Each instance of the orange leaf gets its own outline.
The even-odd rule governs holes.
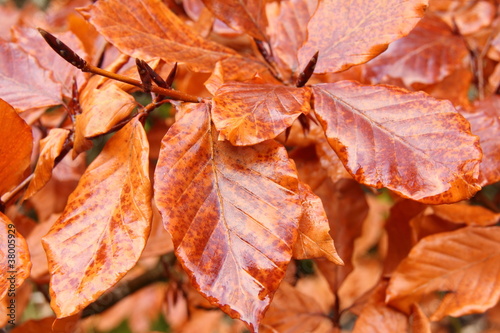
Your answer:
[[[320,2],[316,11],[308,25],[308,40],[299,51],[299,68],[302,70],[317,51],[319,51],[319,58],[315,69],[315,73],[339,72],[347,69],[354,65],[364,63],[373,58],[385,50],[388,44],[401,37],[407,35],[423,15],[428,0],[382,0],[378,1],[366,0],[353,2],[349,0],[325,0]]]
[[[273,140],[250,147],[235,147],[227,142],[218,141],[216,131],[211,125],[208,104],[186,104],[182,111],[183,115],[169,130],[164,138],[155,175],[155,201],[162,215],[165,226],[172,236],[177,257],[190,277],[194,286],[211,302],[233,317],[241,319],[255,330],[281,281],[292,255],[292,247],[296,238],[301,209],[296,171],[284,148]]]
[[[34,173],[34,176],[29,185],[24,195],[24,200],[26,200],[41,189],[50,179],[52,175],[52,170],[54,167],[55,161],[59,156],[70,133],[70,131],[66,129],[55,128],[50,131],[47,137],[40,141],[40,153]]]
[[[32,108],[40,108],[62,104],[62,98],[61,85],[54,81],[53,74],[51,71],[40,66],[39,62],[31,55],[15,44],[0,40],[0,96],[18,110],[23,111]]]
[[[245,32],[255,38],[261,40],[266,40],[265,33],[267,22],[264,11],[265,7],[265,0],[227,0],[223,1],[215,0],[203,0],[203,2],[208,9],[219,19],[234,29]]]
[[[25,170],[29,167],[30,163],[33,141],[32,133],[31,129],[9,104],[0,98],[0,108],[2,123],[0,127],[0,196],[8,191],[22,180]]]
[[[480,167],[479,183],[483,186],[500,181],[500,168],[498,167],[500,162],[500,137],[498,134],[500,130],[500,97],[496,95],[492,96],[476,103],[475,106],[476,110],[472,113],[464,112],[463,114],[470,123],[473,133],[479,136],[483,154],[483,158]]]
[[[415,83],[430,85],[440,81],[457,69],[464,67],[464,59],[469,53],[462,36],[454,34],[446,23],[434,16],[426,16],[416,26],[409,35],[392,43],[386,51],[368,63],[366,67],[367,71],[367,78],[378,83],[386,76],[401,79],[406,87],[411,87]]]
[[[453,316],[460,316],[473,313],[481,313],[494,306],[500,298],[500,227],[467,227],[455,231],[431,235],[421,240],[411,251],[408,256],[398,267],[391,277],[386,299],[390,304],[409,314],[411,303],[418,303],[438,292],[445,292],[438,308],[430,317],[431,321],[439,320],[448,315]],[[440,297],[436,294],[434,298]]]
[[[334,242],[329,233],[330,228],[329,223],[320,198],[313,193],[310,187],[306,184],[301,182],[299,185],[299,189],[302,201],[303,209],[303,214],[299,223],[298,238],[293,247],[293,255],[295,259],[308,259],[320,257],[324,257],[336,264],[343,265],[343,261],[338,255],[334,246]]]
[[[125,6],[120,0],[104,0],[79,10],[88,19],[104,37],[124,53],[136,58],[147,60],[158,57],[167,62],[187,63],[194,71],[210,71],[218,60],[238,55],[233,50],[205,39],[195,34],[189,26],[185,24],[161,1],[149,0],[129,0]]]
[[[451,203],[469,198],[481,188],[476,183],[481,155],[478,138],[470,133],[470,125],[453,107],[449,101],[439,101],[423,93],[411,93],[403,89],[384,85],[372,86],[365,86],[352,81],[340,81],[335,83],[319,84],[313,86],[315,112],[325,131],[328,141],[348,170],[358,182],[378,188],[386,187],[405,197],[425,203]]]
[[[284,281],[280,286],[262,323],[261,330],[263,333],[272,332],[304,332],[327,333],[332,333],[333,321],[327,315],[318,303],[311,297],[301,292]]]
[[[70,196],[64,212],[42,240],[47,255],[51,277],[51,305],[58,318],[69,316],[76,313],[95,300],[124,276],[137,262],[145,245],[150,229],[150,221],[152,216],[151,203],[151,187],[148,172],[148,146],[145,132],[141,124],[137,119],[133,119],[107,142],[103,150],[88,168],[82,177],[76,189]]]
[[[318,0],[289,0],[291,1],[272,2],[267,5],[268,9],[269,30],[270,42],[275,59],[280,69],[294,73],[304,68],[298,68],[298,61],[297,54],[300,48],[307,39],[307,32],[306,27],[318,4]],[[291,73],[287,73],[286,79],[291,80]]]
[[[310,109],[310,89],[302,88],[288,87],[281,85],[263,83],[260,79],[256,78],[250,82],[229,82],[222,85],[217,91],[213,100],[212,116],[215,126],[220,132],[219,139],[229,140],[234,145],[242,146],[251,145],[274,138],[290,126],[301,113],[307,114]]]
[[[16,290],[21,286],[25,279],[29,277],[32,264],[31,264],[29,252],[27,244],[23,236],[16,230],[16,226],[11,222],[9,218],[0,212],[0,276],[2,282],[0,284],[0,301],[6,297],[11,299],[16,297]],[[7,315],[12,313],[8,308]]]

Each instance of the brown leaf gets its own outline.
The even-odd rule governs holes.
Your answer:
[[[405,86],[409,88],[418,83],[428,85],[439,82],[456,70],[464,67],[464,60],[469,54],[468,50],[462,37],[454,34],[446,23],[434,16],[425,16],[407,36],[391,43],[387,50],[366,65],[366,77],[373,83],[381,83],[387,75],[392,78],[401,79]]]
[[[223,1],[213,0],[203,0],[203,2],[208,9],[219,19],[234,29],[242,31],[259,40],[266,40],[265,32],[267,24],[266,16],[264,12],[265,8],[265,0],[227,0]]]
[[[141,254],[150,230],[151,210],[151,187],[148,172],[148,144],[142,124],[135,118],[112,137],[106,144],[103,150],[87,169],[76,189],[71,195],[65,210],[42,241],[47,254],[51,276],[51,305],[58,318],[65,317],[75,314],[97,298],[124,276],[127,271],[134,266]]]
[[[454,20],[458,29],[462,35],[472,34],[479,31],[481,29],[491,25],[493,20],[496,15],[496,8],[493,4],[486,1],[474,1],[471,6],[465,6],[461,12],[454,16]]]
[[[25,122],[8,103],[0,98],[0,111],[2,119],[2,124],[0,127],[0,196],[22,181],[25,170],[29,167],[30,163],[33,143],[33,138],[31,128]]]
[[[461,224],[483,226],[493,225],[499,222],[500,218],[500,213],[495,213],[481,206],[475,206],[462,203],[456,203],[458,204],[430,206],[430,208],[435,215],[443,219],[457,224]]]
[[[220,139],[228,140],[234,145],[242,146],[255,144],[269,139],[273,139],[291,125],[300,114],[307,114],[310,109],[310,91],[306,88],[297,88],[265,83],[257,78],[249,82],[229,82],[222,85],[217,91],[213,100],[212,116],[215,126],[220,132]]]
[[[407,35],[423,15],[428,0],[388,0],[376,1],[366,0],[354,2],[347,0],[326,0],[320,2],[318,7],[308,25],[308,39],[298,52],[299,68],[303,69],[315,53],[319,50],[319,59],[315,71],[316,73],[337,72],[345,70],[354,65],[365,63],[385,50],[388,44],[401,37]]]
[[[391,277],[386,299],[389,303],[405,312],[409,313],[411,304],[422,302],[427,297],[438,298],[437,292],[445,292],[439,306],[429,318],[433,321],[439,320],[448,315],[457,317],[468,314],[483,312],[497,303],[500,297],[500,272],[499,268],[500,252],[500,227],[467,227],[455,231],[437,234],[424,238],[413,248],[408,256],[398,267]]]
[[[303,332],[330,333],[333,327],[333,323],[318,303],[311,297],[299,291],[286,282],[283,282],[280,286],[262,323],[261,328],[261,332],[265,333],[272,332]]]
[[[0,96],[15,108],[21,111],[33,108],[40,108],[62,104],[62,98],[61,85],[54,81],[53,74],[50,70],[43,68],[35,58],[16,44],[3,41],[0,40]]]
[[[451,203],[469,198],[481,188],[475,184],[478,175],[481,152],[478,138],[470,133],[470,125],[453,107],[450,102],[436,100],[423,93],[411,93],[403,89],[389,86],[365,86],[352,81],[342,81],[334,83],[313,85],[314,105],[315,112],[324,129],[329,142],[353,177],[359,182],[376,188],[387,187],[402,196],[425,203]]]
[[[385,281],[381,281],[371,294],[367,303],[361,312],[354,326],[353,333],[374,333],[378,332],[383,333],[393,333],[408,332],[409,327],[408,322],[408,317],[403,313],[386,305],[384,299],[386,294],[387,282]]]
[[[163,2],[151,0],[134,0],[128,1],[126,7],[120,0],[107,0],[98,2],[79,11],[89,20],[104,37],[124,53],[136,58],[147,60],[158,56],[167,62],[187,63],[194,71],[210,71],[217,61],[236,55],[235,51],[197,36],[188,25],[184,24]]]
[[[16,230],[16,226],[11,222],[9,218],[0,212],[0,277],[2,282],[0,284],[0,300],[7,298],[9,307],[12,303],[11,299],[15,299],[17,290],[30,275],[31,265],[29,252],[27,244],[23,236]],[[14,313],[9,308],[6,315],[13,314],[12,320],[17,318],[15,312],[16,306],[14,303]]]
[[[483,186],[500,181],[500,169],[498,166],[500,162],[500,138],[498,134],[500,130],[500,96],[494,95],[481,101],[478,101],[475,105],[475,112],[471,113],[465,112],[462,113],[471,124],[472,132],[480,137],[480,142],[483,153],[483,158],[480,167],[479,184]]]
[[[302,217],[299,223],[298,238],[293,247],[293,257],[296,259],[310,259],[320,257],[324,257],[336,264],[343,265],[343,261],[338,255],[334,246],[334,242],[329,233],[330,228],[327,217],[320,198],[313,193],[310,187],[306,184],[301,182],[299,186],[300,195],[302,200],[303,210]]]
[[[50,131],[47,137],[40,141],[40,152],[33,178],[30,183],[24,195],[24,200],[26,200],[45,186],[52,176],[52,171],[55,165],[55,161],[59,156],[70,133],[70,131],[66,129],[55,128]]]
[[[165,226],[172,236],[177,257],[190,277],[194,286],[211,302],[233,317],[242,320],[255,330],[281,281],[292,255],[292,246],[296,238],[301,209],[296,171],[283,146],[271,141],[249,147],[235,147],[227,142],[218,141],[216,130],[211,126],[208,104],[186,104],[181,111],[183,115],[168,131],[162,142],[162,147],[155,175],[155,201],[162,215]]]
[[[289,0],[291,1],[272,2],[267,5],[267,12],[269,23],[268,33],[275,60],[281,70],[285,80],[292,80],[292,74],[303,69],[298,67],[298,61],[297,54],[300,48],[307,39],[307,32],[306,27],[318,4],[318,0]]]

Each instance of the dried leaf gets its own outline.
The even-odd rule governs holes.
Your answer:
[[[453,107],[448,101],[438,101],[423,93],[411,93],[403,89],[389,86],[366,86],[350,81],[341,81],[336,83],[318,84],[313,86],[315,112],[325,131],[328,141],[348,170],[358,182],[378,188],[386,187],[405,197],[425,203],[451,203],[469,198],[481,188],[476,183],[481,155],[478,138],[470,133],[470,125]]]
[[[0,212],[0,276],[1,280],[0,287],[0,300],[5,298],[9,299],[13,299],[16,295],[17,290],[30,275],[31,265],[29,252],[27,244],[23,236],[16,230],[16,226],[11,222],[9,218]],[[9,308],[6,315],[13,314],[12,320],[16,318],[16,304],[14,304],[14,314]],[[13,302],[7,301],[9,307]]]
[[[500,96],[494,95],[475,104],[475,112],[471,113],[465,112],[462,113],[471,124],[472,132],[480,137],[480,142],[483,153],[483,158],[480,167],[479,184],[483,186],[500,181],[500,169],[498,166],[500,162],[500,137],[498,133],[500,130]]]
[[[439,320],[448,315],[453,316],[462,316],[467,314],[483,312],[497,303],[500,297],[500,272],[499,268],[500,252],[500,227],[467,227],[454,231],[432,235],[423,239],[413,248],[408,256],[398,267],[391,277],[386,299],[390,304],[409,314],[411,303],[421,303],[425,298],[441,292],[445,293],[438,308],[430,317],[431,321]]]
[[[211,126],[208,104],[186,104],[182,111],[183,116],[168,131],[162,142],[162,147],[155,175],[155,201],[162,215],[165,226],[172,236],[177,257],[190,277],[193,284],[211,303],[216,304],[226,313],[247,323],[253,331],[257,328],[262,317],[282,279],[292,254],[292,245],[296,238],[301,209],[296,172],[283,147],[272,140],[252,147],[235,147],[226,142],[217,141],[216,130]]]
[[[454,20],[457,27],[460,32],[460,34],[465,35],[472,34],[477,32],[483,28],[490,26],[492,22],[496,15],[496,7],[491,3],[487,1],[475,1],[469,8],[465,7],[461,12],[454,16]]]
[[[203,2],[208,9],[219,19],[234,29],[242,31],[259,40],[266,40],[265,32],[267,24],[266,16],[264,12],[265,8],[265,0],[227,0],[223,1],[213,0],[203,0]]]
[[[33,138],[31,129],[8,103],[0,98],[0,110],[2,121],[0,128],[0,196],[22,181],[25,170],[29,167],[30,163],[33,143]]]
[[[206,40],[195,34],[189,26],[185,24],[161,1],[149,0],[130,0],[125,7],[122,1],[116,0],[104,0],[79,10],[88,19],[104,37],[124,53],[136,58],[147,60],[158,57],[167,62],[187,63],[194,71],[210,71],[217,61],[237,55],[234,51],[219,44]]]
[[[325,0],[320,2],[316,11],[308,24],[308,39],[298,52],[299,68],[303,69],[315,53],[319,50],[319,59],[315,71],[316,73],[337,72],[345,70],[354,65],[364,63],[373,58],[385,50],[388,44],[401,37],[407,35],[423,16],[428,0],[384,0],[380,1],[362,0],[354,2],[350,0]]]
[[[134,266],[141,254],[150,231],[151,209],[151,186],[148,173],[148,146],[145,132],[140,122],[135,118],[118,132],[108,141],[100,154],[88,168],[82,177],[76,189],[71,195],[62,216],[58,219],[49,232],[42,240],[48,259],[51,276],[51,305],[58,318],[65,317],[75,314],[97,298],[124,276],[127,271]]]
[[[42,108],[62,104],[62,98],[61,85],[54,81],[53,74],[50,70],[43,68],[35,58],[20,47],[13,43],[5,42],[0,40],[0,96],[15,108],[21,111],[33,108]]]
[[[55,128],[50,131],[47,137],[40,141],[40,152],[36,167],[34,172],[34,176],[29,185],[24,195],[24,200],[26,200],[45,186],[52,176],[52,171],[55,165],[55,161],[59,156],[70,133],[70,131],[66,129]]]
[[[214,124],[220,132],[220,139],[228,140],[234,145],[242,146],[255,144],[269,139],[273,139],[291,125],[300,114],[307,114],[310,109],[310,90],[305,88],[297,88],[265,83],[257,78],[249,82],[229,82],[222,85],[217,91],[214,97],[212,113]]]
[[[303,209],[302,217],[299,223],[298,238],[293,247],[293,255],[295,259],[309,259],[321,257],[325,257],[332,262],[339,265],[343,265],[343,261],[338,255],[334,246],[334,242],[329,233],[330,228],[327,217],[320,198],[315,195],[307,184],[300,182],[299,189],[302,201]]]
[[[434,16],[425,16],[416,26],[409,35],[392,43],[386,51],[368,63],[366,67],[366,78],[373,83],[381,83],[386,76],[402,80],[406,87],[410,88],[416,83],[429,85],[439,82],[456,70],[464,67],[464,59],[470,54],[462,37],[454,34],[446,23]]]
[[[333,327],[333,323],[324,312],[320,305],[311,297],[299,291],[286,282],[283,282],[280,286],[262,323],[261,328],[261,332],[265,333],[272,332],[303,332],[330,333]]]

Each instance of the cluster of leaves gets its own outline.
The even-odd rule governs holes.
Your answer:
[[[169,325],[179,332],[224,330],[262,332],[337,332],[356,316],[354,331],[402,332],[411,329],[424,332],[443,324],[448,316],[458,317],[493,309],[500,298],[500,233],[499,222],[500,100],[500,18],[496,1],[348,0],[217,1],[101,0],[91,4],[83,0],[54,1],[43,14],[33,7],[1,7],[0,74],[0,221],[1,311],[9,304],[7,240],[14,224],[17,234],[16,283],[18,311],[22,312],[34,292],[45,294],[55,316],[28,320],[14,330],[27,333],[34,325],[55,332],[69,332],[97,324],[91,317],[123,298],[121,319],[141,303],[139,331],[148,332],[149,314],[162,312]],[[224,322],[213,306],[242,321]],[[306,262],[313,264],[313,275],[304,278]],[[0,325],[6,325],[9,317],[3,313]]]

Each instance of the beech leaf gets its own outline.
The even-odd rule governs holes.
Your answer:
[[[299,223],[298,238],[293,247],[293,255],[295,259],[309,259],[321,257],[325,257],[332,262],[343,266],[343,261],[338,255],[334,246],[334,242],[329,233],[330,227],[321,199],[313,193],[310,187],[306,184],[301,182],[299,185],[300,194],[302,199],[303,211],[302,217]]]
[[[40,190],[50,180],[55,163],[55,161],[59,156],[63,149],[66,141],[70,134],[70,131],[66,129],[55,128],[50,131],[47,137],[40,141],[40,152],[33,178],[30,183],[24,195],[24,201]]]
[[[378,188],[386,187],[405,197],[425,203],[451,203],[469,198],[481,188],[476,184],[479,168],[479,163],[482,156],[478,138],[470,133],[470,124],[453,107],[449,101],[439,101],[421,92],[412,93],[400,88],[381,85],[367,86],[351,81],[340,81],[335,83],[319,84],[312,86],[315,112],[324,129],[329,142],[349,172],[358,182]]]
[[[0,127],[0,196],[22,181],[25,170],[29,167],[30,163],[33,144],[33,138],[31,129],[17,113],[11,105],[0,98],[0,111],[2,119],[2,124]]]
[[[125,6],[121,0],[103,0],[79,10],[87,20],[109,41],[124,53],[132,57],[147,60],[158,57],[167,62],[187,63],[194,71],[210,71],[218,60],[238,55],[234,51],[221,45],[202,38],[194,33],[191,27],[187,25],[166,6],[162,1],[148,0],[129,0]]]
[[[50,287],[51,305],[58,318],[73,315],[95,300],[118,281],[135,265],[141,254],[149,234],[152,215],[151,202],[151,186],[149,178],[147,138],[141,123],[137,119],[133,119],[107,142],[102,152],[91,164],[83,175],[76,189],[70,196],[64,212],[41,241],[47,254],[51,281]]]
[[[302,113],[307,114],[310,109],[309,99],[311,94],[309,89],[303,88],[288,87],[281,85],[262,83],[257,78],[250,82],[229,82],[224,84],[216,91],[213,101],[212,115],[215,126],[220,132],[220,139],[228,140],[234,145],[242,146],[255,144],[276,137],[288,127],[292,125],[293,121]]]
[[[223,1],[217,0],[203,0],[203,2],[208,9],[219,19],[234,29],[242,31],[259,40],[266,40],[265,33],[267,22],[264,10],[266,1],[264,0],[227,0]]]
[[[309,22],[308,27],[308,39],[299,51],[298,56],[300,69],[303,69],[315,53],[319,50],[319,59],[315,71],[316,73],[339,72],[358,64],[364,63],[373,58],[385,50],[390,42],[408,34],[423,16],[428,0],[382,0],[378,1],[366,0],[353,1],[349,0],[325,0],[319,2],[318,8]]]
[[[50,70],[43,68],[35,58],[17,45],[13,43],[5,42],[0,40],[0,96],[15,108],[21,111],[33,108],[42,108],[62,104],[62,96],[61,85],[54,81],[53,74]]]
[[[432,235],[424,238],[412,249],[407,258],[403,260],[392,275],[387,292],[386,302],[408,313],[412,303],[418,303],[438,292],[445,292],[438,308],[430,317],[431,321],[439,320],[448,315],[457,317],[469,314],[483,312],[497,304],[500,297],[500,227],[477,227],[471,226],[454,231]]]
[[[31,264],[29,252],[27,244],[23,236],[17,231],[15,226],[6,215],[0,212],[0,242],[1,246],[0,251],[0,277],[2,282],[0,284],[0,301],[6,297],[10,298],[28,277],[29,277],[32,264]],[[9,306],[11,304],[7,302]]]
[[[217,140],[217,133],[211,125],[208,104],[186,104],[183,108],[183,115],[169,130],[162,141],[162,146],[155,174],[155,200],[166,228],[172,236],[176,255],[188,274],[194,286],[212,303],[217,305],[232,317],[242,319],[254,332],[258,327],[260,321],[283,277],[292,255],[292,246],[296,239],[299,220],[302,209],[298,191],[298,181],[294,165],[288,158],[285,148],[272,140],[250,147],[234,147],[230,143]]]

